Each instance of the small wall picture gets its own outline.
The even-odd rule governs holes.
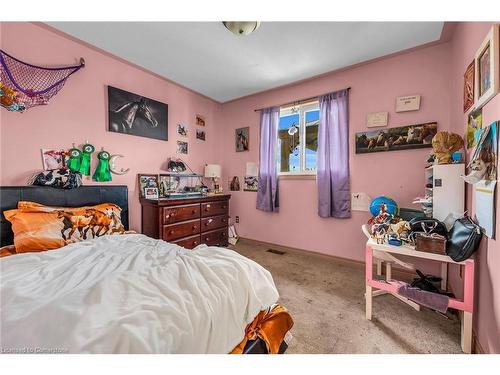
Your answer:
[[[256,176],[245,176],[244,179],[244,186],[243,190],[246,191],[253,192],[257,192],[258,190],[258,177]]]
[[[500,91],[500,73],[499,30],[500,26],[496,24],[491,27],[491,28],[475,55],[475,82],[476,86],[475,95],[475,108],[477,109],[483,106]]]
[[[196,138],[200,140],[204,141],[206,140],[206,136],[205,131],[204,129],[196,129]]]
[[[65,158],[67,154],[67,151],[63,149],[41,149],[43,166],[43,170],[51,170],[63,168],[65,167]]]
[[[473,105],[474,103],[474,92],[475,86],[474,88],[475,78],[475,63],[474,61],[468,66],[466,71],[464,75],[463,101],[463,109],[465,114]]]
[[[145,188],[145,193],[144,197],[147,199],[159,199],[158,188]]]
[[[188,142],[181,141],[177,141],[177,153],[180,154],[188,154]]]
[[[158,189],[158,175],[152,174],[139,174],[138,177],[139,188],[140,194],[141,197],[145,197],[146,189],[150,189],[153,188]]]
[[[238,176],[234,176],[230,181],[229,188],[230,186],[230,191],[240,191],[240,183],[239,178]]]
[[[182,137],[187,137],[188,135],[188,130],[187,125],[179,123],[178,125],[177,123],[177,134]]]
[[[196,117],[196,125],[199,126],[205,126],[205,118],[202,116],[197,114]]]
[[[108,87],[108,127],[109,131],[114,132],[163,140],[168,140],[168,105],[158,101],[133,93],[109,86]]]
[[[239,128],[235,130],[235,144],[236,152],[250,151],[249,150],[249,127],[245,127],[243,128]]]
[[[437,122],[420,124],[370,131],[355,133],[355,148],[356,154],[390,151],[424,148],[428,148],[432,147],[432,139],[437,132]]]

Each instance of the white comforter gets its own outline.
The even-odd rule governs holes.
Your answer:
[[[0,346],[3,352],[27,351],[85,353],[228,353],[243,339],[245,327],[259,312],[277,302],[278,296],[271,274],[258,264],[230,250],[214,247],[200,246],[194,251],[138,234],[106,236],[93,240],[72,244],[60,249],[39,253],[28,253],[10,256],[1,259],[1,305]]]

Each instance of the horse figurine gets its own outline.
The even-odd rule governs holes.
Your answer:
[[[158,126],[158,122],[147,104],[146,99],[142,98],[138,101],[134,101],[126,102],[115,110],[110,110],[109,114],[110,118],[110,126],[113,131],[124,133],[131,133],[136,118],[142,118],[154,128]]]

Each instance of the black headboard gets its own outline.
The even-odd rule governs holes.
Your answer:
[[[30,201],[52,206],[71,207],[94,205],[102,203],[112,203],[117,205],[122,209],[121,214],[121,221],[127,231],[129,225],[128,216],[128,187],[120,185],[89,185],[73,189],[64,190],[50,187],[34,186],[14,186],[0,187],[0,207],[1,211],[0,232],[0,246],[4,246],[13,244],[13,235],[10,222],[5,219],[3,212],[6,210],[17,208],[18,201]]]

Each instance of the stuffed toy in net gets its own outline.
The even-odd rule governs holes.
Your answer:
[[[57,68],[53,67],[42,67],[30,64],[17,59],[0,49],[0,105],[10,111],[18,112],[22,112],[29,108],[39,105],[44,105],[48,104],[50,98],[55,95],[64,85],[69,76],[81,69],[85,64],[83,59],[80,60],[80,64],[76,66],[70,66]]]
[[[435,158],[439,164],[447,164],[451,162],[451,156],[453,153],[462,149],[464,144],[462,137],[458,134],[441,131],[434,136],[432,140],[432,145],[434,152]]]

